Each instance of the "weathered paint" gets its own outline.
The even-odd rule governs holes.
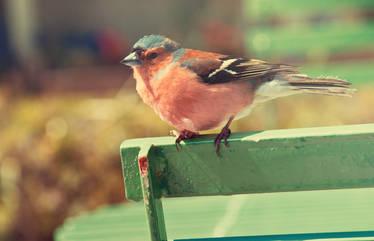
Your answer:
[[[121,146],[123,166],[127,198],[133,200],[141,200],[143,196],[140,187],[137,156],[144,146],[150,146],[148,154],[148,162],[153,165],[156,176],[154,186],[163,197],[214,195],[229,195],[233,194],[328,189],[370,187],[374,187],[374,124],[282,130],[275,130],[246,133],[233,133],[229,139],[229,148],[222,147],[218,157],[213,146],[213,135],[208,135],[192,140],[181,143],[181,152],[177,152],[173,137],[168,137],[137,139],[125,141]]]
[[[138,163],[140,170],[140,172],[142,176],[143,178],[143,176],[148,174],[148,161],[147,157],[139,157],[138,159]]]
[[[152,160],[154,159],[149,159],[149,152],[152,146],[153,145],[142,145],[138,157],[138,166],[139,168],[137,172],[140,173],[140,181],[142,188],[142,193],[144,201],[145,210],[147,217],[147,221],[149,229],[150,239],[153,241],[167,241],[166,231],[163,212],[162,204],[160,198],[158,186],[155,182],[157,183],[157,177],[152,166]]]

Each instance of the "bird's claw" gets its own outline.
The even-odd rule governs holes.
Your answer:
[[[218,155],[220,147],[220,143],[223,138],[224,140],[224,144],[227,148],[228,146],[227,138],[230,136],[231,132],[231,131],[226,125],[216,137],[214,141],[214,143],[216,150],[216,154]]]
[[[174,134],[172,135],[178,136],[175,141],[176,148],[179,153],[180,150],[178,146],[179,144],[182,140],[186,140],[191,139],[198,136],[198,134],[197,132],[193,132],[188,130],[183,130],[179,132],[174,130],[170,132]]]

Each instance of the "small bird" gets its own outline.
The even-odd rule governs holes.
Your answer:
[[[311,78],[297,71],[295,66],[284,64],[272,64],[261,60],[236,57],[215,53],[185,48],[178,43],[166,37],[158,35],[147,35],[138,40],[134,45],[130,54],[122,59],[121,63],[132,67],[134,76],[136,80],[136,89],[143,101],[154,109],[161,119],[177,129],[174,133],[177,137],[175,142],[177,151],[180,141],[197,137],[199,131],[208,130],[223,127],[221,131],[216,137],[214,143],[217,155],[219,151],[221,140],[227,146],[227,139],[231,132],[229,128],[232,121],[247,116],[257,104],[279,97],[302,93],[308,93],[341,96],[351,96],[354,90],[349,88],[350,82],[335,78]]]

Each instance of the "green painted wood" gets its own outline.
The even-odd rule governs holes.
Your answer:
[[[126,148],[122,148],[121,146],[121,160],[125,187],[128,186],[132,188],[126,188],[126,197],[138,197],[137,201],[142,199],[142,187],[140,183],[140,177],[139,172],[138,161],[137,161],[140,148],[141,145],[135,146],[137,145],[133,145],[133,146]]]
[[[234,237],[205,238],[191,239],[183,239],[183,241],[242,241],[265,241],[294,240],[298,241],[303,240],[303,241],[314,240],[330,240],[339,241],[339,240],[343,241],[355,239],[372,240],[370,241],[374,240],[374,231],[365,231],[361,232],[345,232],[323,233],[310,233],[296,234],[274,235],[248,236]],[[182,239],[178,239],[174,241],[182,241]]]
[[[140,175],[140,180],[141,184],[144,203],[148,226],[149,228],[150,240],[155,241],[167,241],[167,238],[162,205],[160,198],[161,197],[158,186],[154,184],[157,180],[155,178],[154,174],[156,173],[154,165],[155,163],[150,160],[154,160],[154,159],[149,152],[152,146],[153,145],[143,145],[140,149],[138,157],[139,168],[138,171]]]
[[[165,214],[165,218],[169,240],[201,238],[220,236],[264,235],[331,232],[364,231],[373,230],[374,224],[374,188],[365,188],[363,189],[350,189],[311,191],[289,192],[223,196],[176,198],[168,198],[162,200]],[[123,204],[103,207],[76,217],[70,218],[58,229],[55,235],[55,241],[122,241],[126,240],[137,241],[144,241],[149,239],[143,202],[128,202]]]
[[[142,193],[139,189],[140,184],[138,175],[137,158],[136,150],[147,144],[152,146],[149,151],[157,174],[157,184],[163,197],[181,197],[211,195],[227,195],[245,193],[253,193],[351,188],[374,187],[374,124],[359,125],[264,131],[248,133],[233,133],[229,140],[230,148],[222,147],[218,157],[215,153],[212,135],[203,136],[195,140],[187,141],[182,144],[181,152],[176,151],[173,137],[134,139],[123,142],[121,146],[127,198],[133,200],[142,200]],[[131,173],[130,177],[125,175]]]

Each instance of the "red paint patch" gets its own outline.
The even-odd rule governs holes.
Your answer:
[[[139,165],[141,172],[142,175],[147,175],[148,161],[147,157],[139,157],[138,159]]]

